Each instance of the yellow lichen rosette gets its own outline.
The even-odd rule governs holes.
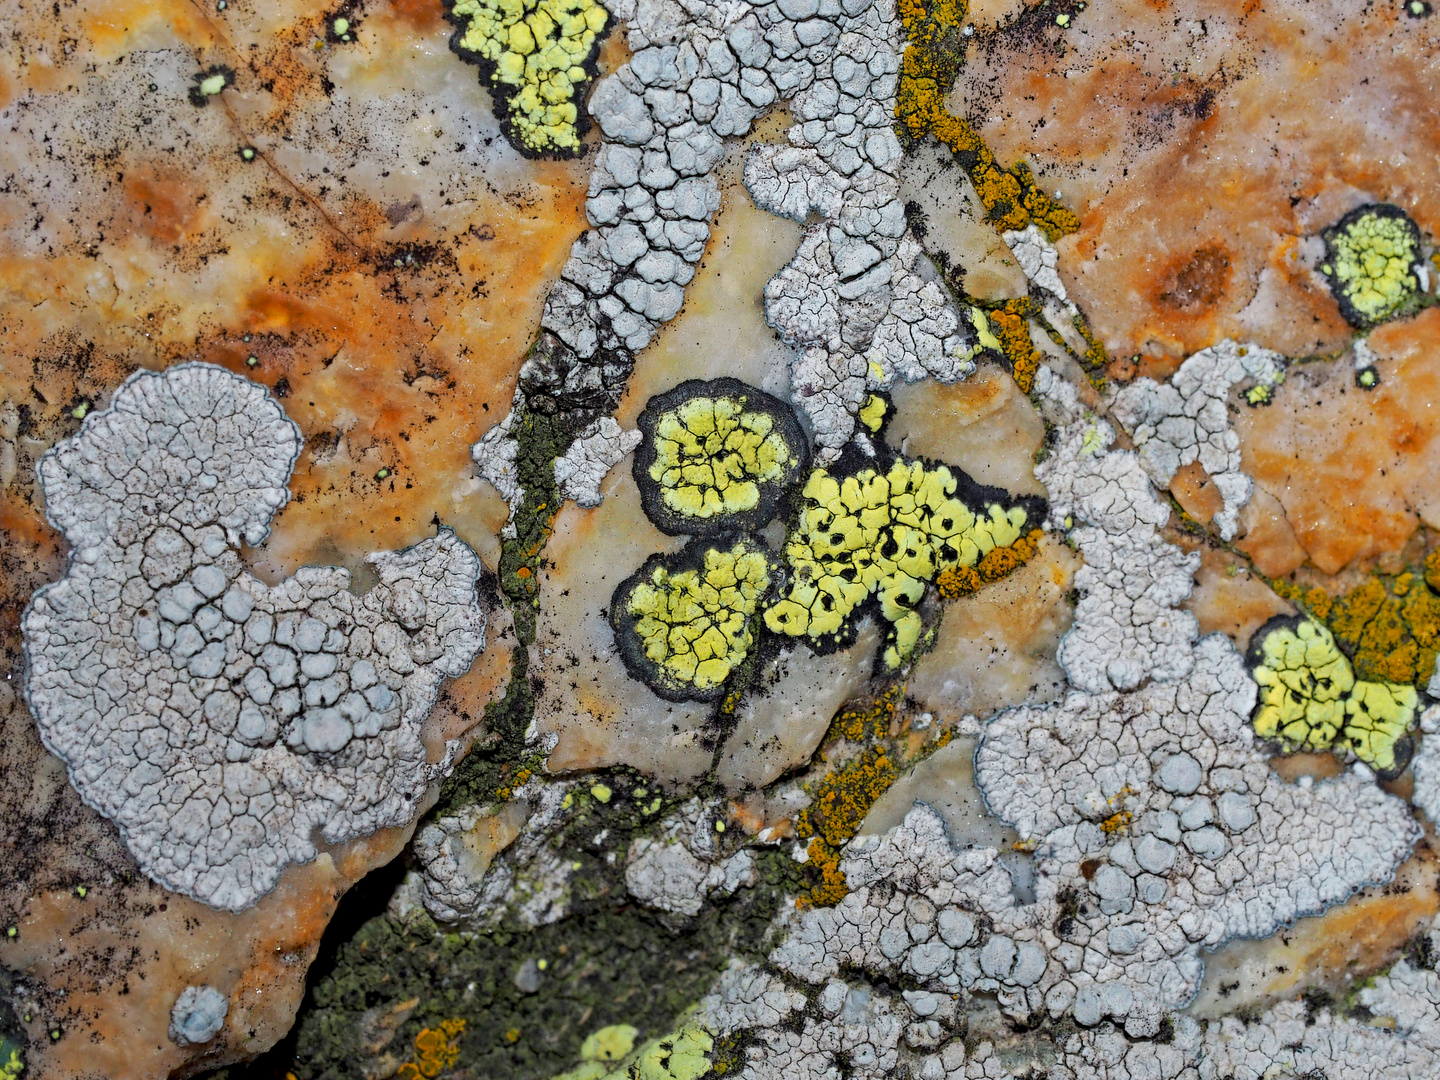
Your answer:
[[[523,153],[568,155],[579,151],[584,88],[590,79],[600,37],[608,24],[609,12],[594,0],[455,0],[450,6],[450,17],[461,24],[452,40],[452,47],[461,57],[480,64],[502,105],[498,110],[507,137]]]
[[[1350,662],[1325,627],[1308,618],[1280,616],[1263,626],[1251,640],[1249,659],[1260,695],[1252,723],[1258,737],[1279,743],[1284,752],[1347,748],[1382,775],[1397,775],[1408,762],[1412,750],[1407,735],[1415,720],[1419,696],[1413,686],[1355,679]]]
[[[676,556],[653,555],[636,574],[622,582],[612,598],[610,616],[620,653],[632,675],[650,685],[659,695],[675,700],[712,700],[722,695],[727,678],[752,650],[756,635],[755,614],[774,583],[778,572],[773,557],[756,538],[742,536],[712,544],[697,539]]]
[[[636,456],[634,472],[647,516],[666,533],[704,535],[757,529],[774,516],[788,490],[802,477],[809,458],[808,441],[790,405],[732,378],[706,381],[690,380],[651,400],[637,422],[643,437]]]
[[[1368,328],[1400,312],[1417,295],[1418,281],[1413,269],[1419,257],[1420,238],[1417,226],[1400,208],[1389,204],[1368,204],[1349,213],[1323,234],[1327,247],[1325,260],[1320,266],[1346,319],[1355,327]]]
[[[1013,502],[1001,491],[981,488],[963,472],[897,457],[886,469],[867,467],[845,477],[815,468],[803,489],[804,505],[785,546],[785,558],[792,575],[788,590],[765,612],[765,624],[773,633],[804,638],[817,648],[835,647],[853,638],[855,611],[873,596],[891,631],[883,659],[888,668],[898,667],[913,655],[922,638],[923,621],[917,609],[928,582],[947,569],[971,566],[994,549],[1012,546],[1024,536],[1026,523],[1038,519],[1036,507]]]

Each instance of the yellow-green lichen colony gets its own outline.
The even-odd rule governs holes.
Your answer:
[[[1258,631],[1251,647],[1251,661],[1260,699],[1252,722],[1257,736],[1280,743],[1284,751],[1320,751],[1347,746],[1359,759],[1387,776],[1399,772],[1408,761],[1409,746],[1403,741],[1415,718],[1419,696],[1413,686],[1355,679],[1351,664],[1326,628],[1310,619],[1280,618]]]
[[[590,75],[588,69],[609,19],[608,11],[594,0],[456,0],[451,7],[452,17],[463,23],[452,44],[460,56],[482,62],[505,104],[502,120],[508,136],[520,149],[533,153],[573,153],[580,148],[579,112]]]
[[[768,412],[748,410],[742,397],[694,397],[661,415],[654,431],[655,459],[648,469],[668,509],[687,518],[703,519],[755,510],[760,504],[760,485],[779,481],[796,462],[797,454]]]
[[[1419,257],[1419,234],[1414,222],[1398,208],[1387,204],[1374,204],[1354,210],[1324,234],[1327,245],[1326,260],[1319,269],[1327,278],[1346,318],[1355,326],[1369,327],[1399,312],[1417,294],[1418,284],[1413,268]]]
[[[835,477],[821,467],[813,471],[803,491],[805,506],[784,550],[793,577],[786,594],[765,612],[765,624],[773,632],[820,643],[843,636],[851,613],[873,595],[878,597],[882,616],[891,624],[891,640],[883,653],[886,666],[896,668],[913,654],[922,637],[922,620],[915,608],[930,581],[940,572],[957,566],[968,567],[997,547],[1009,547],[1021,538],[1028,516],[1024,508],[991,503],[977,513],[956,496],[957,480],[948,468],[900,459],[883,472],[865,468],[853,476]]]
[[[623,584],[617,597],[623,605],[622,626],[626,615],[653,677],[651,683],[678,694],[706,696],[719,690],[732,671],[750,651],[755,635],[753,616],[772,583],[770,555],[753,542],[742,537],[727,549],[703,548],[699,566],[673,572],[663,559],[651,559],[628,590]]]

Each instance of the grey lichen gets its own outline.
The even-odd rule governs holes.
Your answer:
[[[168,1035],[181,1047],[208,1042],[218,1034],[228,1013],[229,1001],[220,991],[210,985],[192,986],[185,987],[178,997],[172,1009]]]
[[[64,761],[83,800],[116,823],[139,866],[159,883],[218,908],[240,911],[273,887],[284,867],[316,857],[317,840],[334,844],[413,820],[426,785],[447,765],[429,765],[419,732],[444,677],[462,675],[484,644],[485,616],[474,587],[482,569],[476,555],[448,530],[407,550],[368,557],[380,582],[361,598],[351,594],[348,570],[309,566],[272,588],[243,568],[239,547],[263,542],[272,516],[288,500],[287,481],[302,444],[300,432],[262,386],[213,365],[188,362],[162,373],[138,372],[117,390],[110,408],[87,417],[79,433],[47,452],[38,469],[49,518],[73,547],[64,578],[36,592],[22,619],[27,661],[26,695],[46,746]]]

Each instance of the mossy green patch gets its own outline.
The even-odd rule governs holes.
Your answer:
[[[423,917],[404,924],[384,915],[368,921],[340,950],[335,969],[319,981],[302,1011],[292,1070],[298,1079],[352,1080],[366,1075],[379,1055],[413,1045],[416,1034],[445,1020],[464,1019],[466,1028],[457,1037],[459,1063],[472,1075],[490,1080],[542,1080],[572,1068],[596,1028],[629,1024],[647,1042],[633,1062],[640,1070],[620,1074],[652,1080],[692,1080],[708,1048],[673,1024],[704,995],[733,956],[758,959],[773,945],[768,933],[786,890],[795,888],[795,863],[778,851],[756,852],[762,882],[706,909],[681,928],[629,902],[623,887],[623,871],[610,868],[620,887],[595,900],[577,897],[571,916],[536,929],[504,928],[481,934],[444,932]],[[413,996],[422,999],[418,1010],[380,1051],[365,1049],[367,1009],[378,1011]],[[517,988],[513,975],[535,956],[548,958],[540,991],[528,994]],[[602,858],[576,876],[607,873]],[[568,851],[579,847],[574,836],[558,841]]]

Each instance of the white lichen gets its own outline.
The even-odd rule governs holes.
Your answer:
[[[181,1047],[208,1042],[218,1034],[228,1013],[228,1000],[220,991],[209,985],[187,986],[179,995],[172,1009],[168,1033],[169,1037]]]
[[[47,452],[38,469],[48,517],[72,546],[66,575],[36,593],[22,619],[28,668],[25,694],[46,746],[65,762],[84,802],[114,821],[140,867],[162,885],[226,910],[242,910],[270,889],[286,866],[316,857],[318,840],[332,844],[412,821],[426,786],[448,763],[429,765],[419,732],[444,677],[461,675],[484,644],[485,615],[475,595],[480,560],[448,530],[405,551],[368,557],[380,582],[361,598],[349,592],[350,574],[341,567],[307,567],[272,588],[244,569],[238,548],[264,541],[272,515],[288,500],[287,479],[303,443],[299,431],[264,387],[212,365],[189,363],[159,373],[139,371],[116,391],[110,408],[87,417],[79,433]]]
[[[598,506],[602,498],[600,487],[607,473],[637,447],[642,437],[640,430],[624,431],[613,418],[603,417],[593,422],[576,437],[564,455],[557,458],[554,464],[555,481],[561,498],[574,500],[580,506],[590,508]]]
[[[1143,377],[1119,390],[1112,405],[1114,415],[1133,437],[1141,464],[1158,487],[1167,489],[1179,468],[1198,462],[1215,484],[1224,504],[1214,521],[1223,539],[1232,539],[1238,525],[1238,516],[1253,491],[1253,482],[1241,469],[1240,440],[1229,419],[1229,399],[1233,387],[1249,382],[1252,390],[1267,396],[1284,378],[1285,357],[1253,344],[1241,345],[1227,339],[1190,356],[1165,384]]]

